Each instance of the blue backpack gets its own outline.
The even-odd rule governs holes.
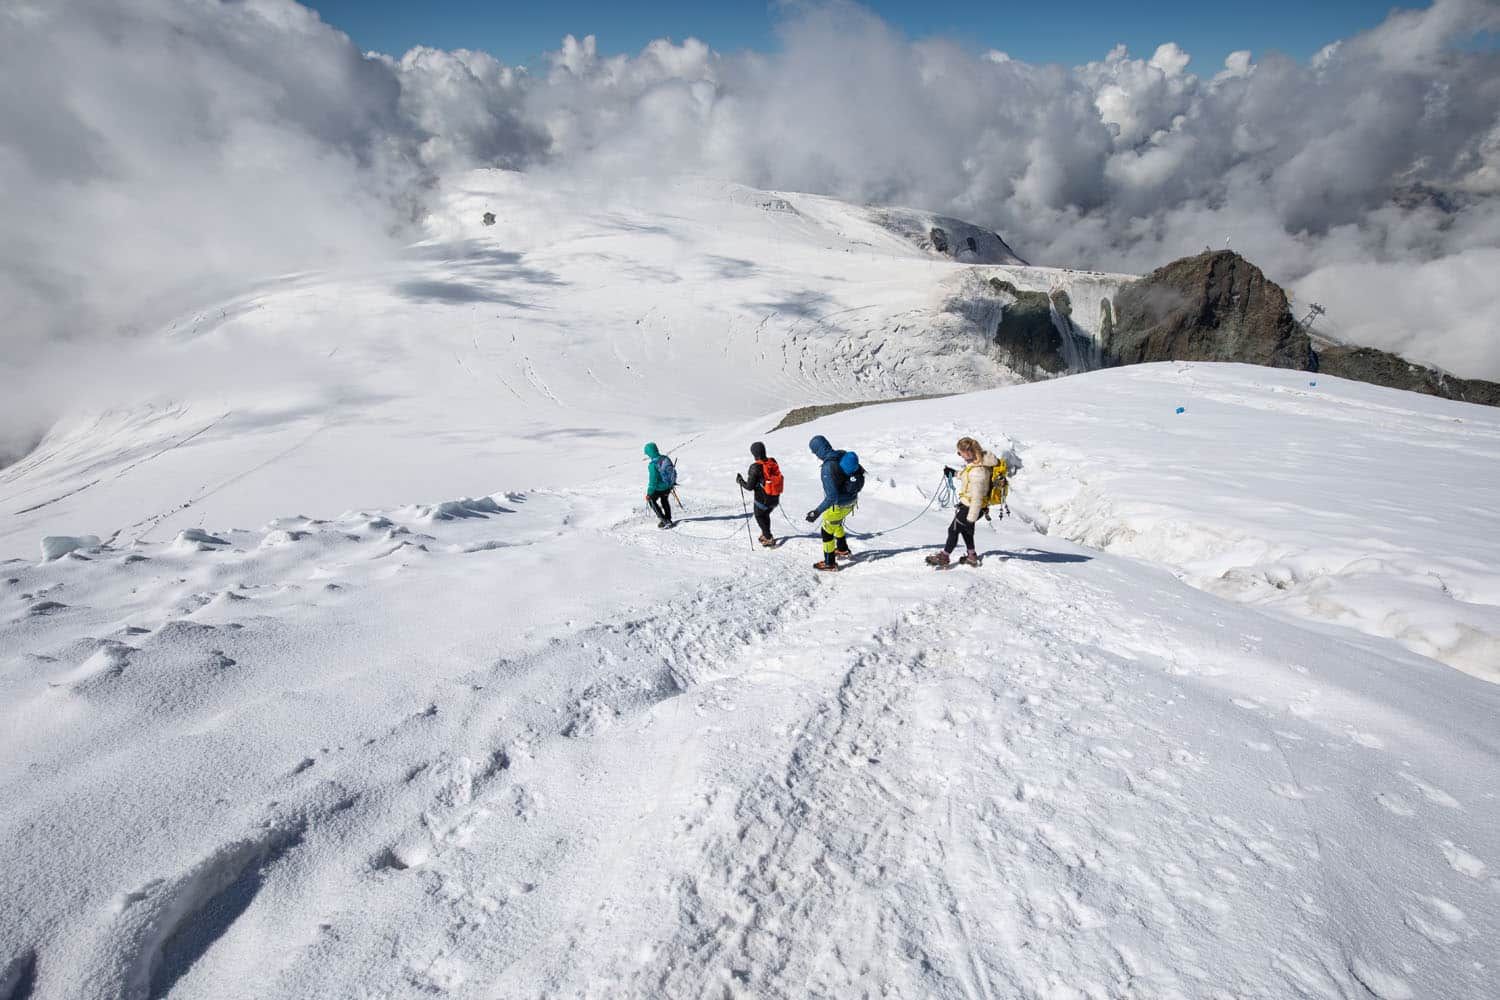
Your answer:
[[[677,480],[677,475],[674,462],[668,456],[662,455],[656,461],[657,472],[659,477],[668,489],[675,487]]]
[[[840,495],[846,494],[857,498],[865,483],[865,472],[856,453],[851,451],[843,451],[834,467],[834,473],[836,489]]]

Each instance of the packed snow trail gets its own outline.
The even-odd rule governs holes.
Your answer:
[[[651,529],[626,483],[598,495],[536,494],[274,525],[268,532],[196,536],[9,570],[37,609],[5,629],[27,651],[25,674],[8,671],[6,702],[48,724],[9,728],[7,798],[3,895],[27,901],[4,937],[37,954],[35,996],[852,996],[1154,995],[1483,996],[1496,955],[1500,690],[1372,638],[1312,628],[1190,588],[1163,571],[1040,536],[1014,521],[983,531],[986,565],[935,574],[917,562],[942,518],[860,544],[860,560],[836,578],[813,577],[810,538],[755,553]],[[556,606],[572,567],[545,554],[581,535],[593,565],[577,581],[625,573],[648,590],[593,594],[599,624]],[[896,513],[895,505],[873,498],[858,521]],[[519,571],[542,591],[528,598],[506,584]]]

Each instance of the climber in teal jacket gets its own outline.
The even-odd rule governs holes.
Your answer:
[[[674,525],[669,497],[676,483],[675,466],[671,458],[661,454],[655,442],[648,442],[644,447],[644,453],[648,460],[648,481],[646,499],[651,509],[659,518],[659,527],[666,528]]]

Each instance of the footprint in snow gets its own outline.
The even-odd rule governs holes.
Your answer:
[[[1279,796],[1292,800],[1303,800],[1311,798],[1316,793],[1312,790],[1306,789],[1294,783],[1288,782],[1276,783],[1269,786],[1271,791]]]
[[[1412,1000],[1415,994],[1408,983],[1396,976],[1372,965],[1360,958],[1355,957],[1349,963],[1349,972],[1369,994],[1382,1000]]]
[[[1441,789],[1429,784],[1406,772],[1399,772],[1401,777],[1416,788],[1429,801],[1437,805],[1451,809],[1459,810],[1463,808],[1459,801]]]
[[[1399,795],[1388,792],[1380,792],[1375,795],[1375,800],[1385,809],[1395,815],[1403,817],[1410,817],[1414,815],[1414,809]]]
[[[1452,868],[1459,873],[1476,880],[1484,879],[1488,871],[1488,867],[1485,862],[1449,841],[1445,840],[1439,843],[1439,847]]]
[[[1433,943],[1441,946],[1452,945],[1471,935],[1464,912],[1452,904],[1438,897],[1430,896],[1417,896],[1421,906],[1407,905],[1402,907],[1403,918],[1407,927]]]

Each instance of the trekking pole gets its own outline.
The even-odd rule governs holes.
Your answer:
[[[749,510],[747,505],[743,488],[741,488],[742,509],[745,515],[745,523],[747,535],[747,540],[751,546],[753,552],[755,545],[754,539],[751,534]]]

